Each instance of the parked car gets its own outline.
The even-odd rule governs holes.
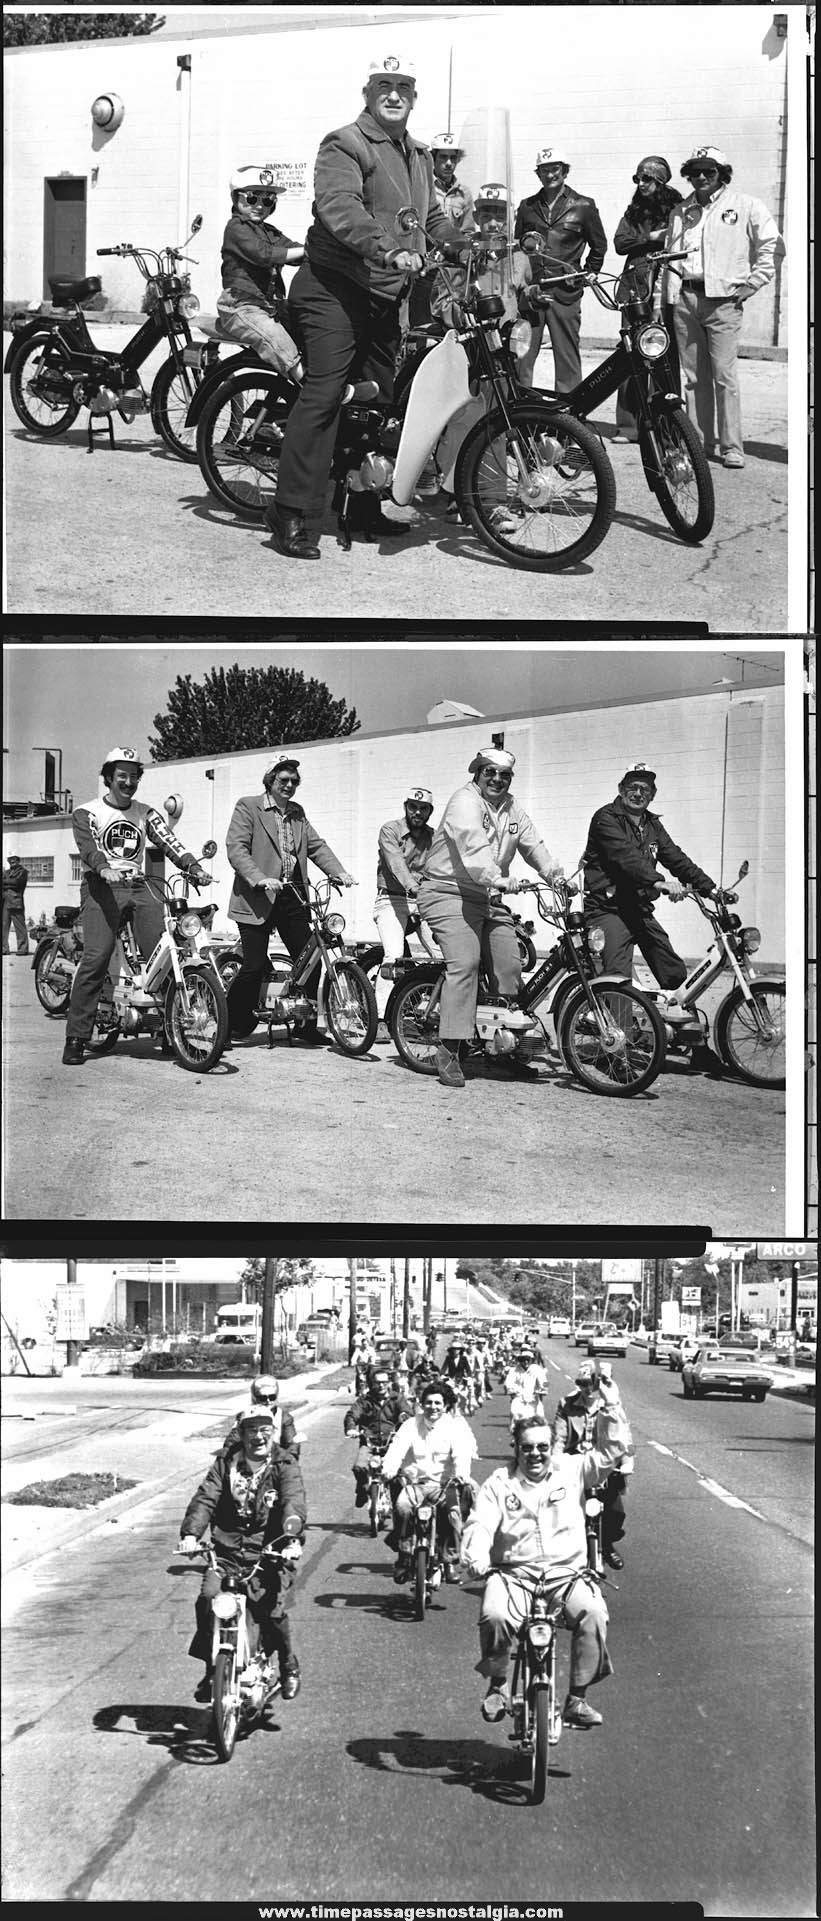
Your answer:
[[[685,1363],[682,1369],[683,1394],[687,1398],[701,1398],[710,1393],[739,1394],[743,1400],[763,1401],[773,1384],[773,1374],[763,1365],[754,1351],[737,1349],[727,1350],[713,1345],[700,1347],[694,1359]]]
[[[569,1317],[563,1316],[552,1316],[549,1321],[547,1330],[549,1337],[558,1336],[569,1338],[571,1332],[571,1323]]]
[[[587,1346],[590,1337],[597,1332],[599,1323],[592,1321],[584,1321],[576,1324],[573,1339],[576,1347]]]
[[[613,1355],[625,1358],[627,1353],[628,1339],[626,1330],[620,1329],[613,1323],[599,1326],[587,1341],[587,1352],[589,1356],[604,1355]]]
[[[701,1342],[699,1337],[686,1334],[675,1337],[675,1344],[671,1346],[668,1356],[668,1366],[671,1371],[681,1372],[686,1361],[692,1361],[698,1353]]]

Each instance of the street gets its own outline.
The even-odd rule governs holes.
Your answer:
[[[186,1656],[199,1573],[172,1557],[183,1509],[238,1403],[229,1383],[12,1382],[6,1413],[7,1487],[79,1464],[120,1469],[149,1483],[129,1509],[77,1520],[74,1541],[14,1562],[5,1582],[5,1899],[26,1901],[457,1900],[700,1902],[708,1915],[770,1916],[814,1914],[812,1635],[814,1409],[772,1393],[763,1405],[684,1401],[680,1380],[633,1348],[613,1367],[633,1429],[638,1464],[629,1488],[624,1570],[607,1583],[614,1676],[593,1694],[604,1725],[582,1736],[566,1730],[553,1754],[545,1806],[528,1806],[523,1768],[502,1727],[486,1727],[478,1711],[484,1684],[474,1671],[479,1584],[443,1589],[423,1622],[412,1620],[408,1590],[393,1586],[391,1556],[353,1507],[352,1443],[341,1436],[349,1394],[343,1374],[287,1386],[309,1404],[298,1415],[310,1518],[293,1625],[304,1685],[221,1766],[212,1747],[209,1710],[191,1699],[198,1669]],[[508,1455],[507,1403],[499,1388],[474,1418],[481,1479]],[[576,1351],[560,1339],[546,1343],[550,1417],[575,1372]]]
[[[457,1092],[405,1069],[388,1040],[358,1060],[330,1048],[289,1047],[283,1033],[269,1050],[264,1029],[202,1076],[184,1071],[147,1039],[124,1039],[110,1055],[67,1070],[61,1063],[65,1023],[46,1017],[34,994],[30,961],[15,958],[4,965],[5,1212],[8,1220],[141,1220],[419,1223],[481,1222],[704,1226],[716,1236],[781,1234],[785,1227],[785,1094],[669,1063],[646,1094],[629,1100],[601,1098],[574,1082],[553,1055],[533,1085],[479,1077]],[[127,1150],[122,1149],[124,1115],[128,1117]],[[287,1125],[287,1155],[281,1154],[283,1124]]]
[[[93,457],[88,454],[85,411],[65,437],[38,441],[22,428],[6,397],[6,478],[7,608],[9,613],[144,616],[387,618],[417,614],[422,604],[432,618],[704,622],[712,632],[783,632],[787,626],[787,464],[786,363],[751,359],[742,362],[747,464],[742,474],[711,464],[716,500],[715,528],[702,544],[691,548],[674,537],[646,485],[637,446],[606,443],[617,486],[614,526],[598,550],[566,574],[542,575],[514,569],[482,547],[468,527],[446,522],[440,500],[419,502],[417,523],[403,540],[355,545],[348,555],[336,544],[333,515],[326,515],[321,564],[299,565],[276,556],[265,528],[239,521],[209,495],[198,466],[177,461],[154,435],[147,416],[127,425],[116,418],[114,449],[99,422]],[[94,323],[91,331],[100,347],[121,347],[130,330]],[[615,402],[611,397],[593,423],[612,434]],[[605,356],[597,351],[583,355],[585,374]],[[148,389],[158,363],[157,352],[142,372]]]

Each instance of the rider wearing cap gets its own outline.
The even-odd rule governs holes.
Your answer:
[[[657,814],[648,811],[656,790],[656,774],[641,762],[632,765],[621,779],[615,800],[597,810],[591,821],[583,859],[585,920],[588,926],[601,928],[605,938],[602,960],[603,971],[631,978],[634,946],[638,946],[661,987],[672,991],[684,982],[688,971],[653,912],[654,898],[660,890],[674,900],[682,899],[686,885],[705,897],[714,894],[716,884],[670,837]],[[671,883],[662,880],[657,870],[658,862],[675,877]]]
[[[587,1687],[614,1672],[606,1644],[608,1613],[600,1588],[588,1576],[583,1494],[597,1484],[624,1447],[624,1422],[613,1386],[603,1388],[594,1449],[583,1455],[554,1457],[549,1425],[529,1415],[514,1430],[514,1464],[495,1469],[480,1487],[472,1516],[463,1534],[461,1559],[470,1576],[489,1576],[483,1594],[479,1621],[480,1659],[476,1667],[489,1681],[481,1712],[487,1721],[499,1721],[511,1707],[506,1678],[511,1645],[530,1608],[531,1593],[539,1577],[546,1577],[549,1603],[563,1599],[564,1617],[571,1630],[570,1685],[563,1713],[565,1724],[583,1730],[600,1724],[601,1716],[586,1700]]]
[[[299,1459],[300,1447],[293,1417],[279,1405],[279,1382],[274,1375],[258,1375],[251,1381],[251,1400],[254,1405],[270,1412],[272,1420],[272,1437],[277,1446],[292,1453]],[[227,1439],[231,1440],[238,1437],[238,1415]]]
[[[194,855],[184,849],[158,810],[134,798],[145,768],[135,749],[116,745],[107,752],[101,770],[105,790],[102,796],[77,806],[72,817],[73,834],[84,867],[80,899],[84,950],[72,987],[62,1061],[69,1066],[83,1064],[86,1041],[93,1031],[98,1002],[125,910],[131,908],[137,946],[143,957],[151,955],[163,932],[163,904],[147,886],[144,865],[147,839],[194,880],[204,883],[210,878]]]
[[[195,1606],[196,1630],[188,1652],[205,1663],[205,1672],[194,1693],[197,1700],[209,1699],[211,1679],[211,1602],[226,1571],[246,1576],[268,1544],[276,1543],[286,1565],[263,1561],[248,1589],[248,1613],[258,1632],[264,1655],[278,1654],[283,1699],[293,1699],[300,1687],[300,1668],[294,1652],[288,1610],[296,1563],[302,1554],[299,1539],[279,1548],[285,1523],[296,1517],[304,1528],[308,1511],[299,1463],[274,1443],[274,1417],[270,1408],[253,1401],[239,1412],[235,1433],[229,1436],[188,1506],[180,1528],[180,1550],[193,1554],[209,1526],[219,1568],[206,1570]]]
[[[516,216],[513,240],[519,242],[528,232],[538,234],[547,262],[547,276],[571,272],[597,273],[603,264],[608,243],[595,200],[574,191],[565,184],[571,167],[561,146],[540,148],[535,168],[540,184],[540,193],[521,201]],[[573,280],[550,287],[550,304],[531,309],[524,294],[521,307],[531,320],[533,335],[527,354],[519,361],[519,380],[531,386],[546,322],[554,358],[554,390],[566,393],[581,381],[582,370],[579,344],[582,288]]]
[[[623,1568],[623,1560],[615,1545],[623,1537],[625,1526],[624,1498],[628,1473],[633,1471],[632,1441],[625,1413],[607,1362],[596,1363],[589,1360],[580,1364],[575,1376],[575,1391],[567,1395],[559,1402],[553,1424],[554,1459],[584,1452],[594,1445],[598,1414],[603,1404],[601,1389],[603,1381],[614,1388],[627,1433],[623,1452],[603,1483],[602,1550],[604,1558],[615,1571]]]
[[[521,960],[511,917],[500,896],[516,851],[546,880],[560,878],[562,872],[526,812],[509,795],[515,758],[512,753],[492,747],[476,752],[468,768],[471,779],[450,798],[435,833],[419,895],[419,908],[446,958],[447,970],[440,1008],[440,1045],[437,1051],[437,1071],[443,1086],[464,1087],[460,1051],[474,1033],[480,964],[483,959],[495,977],[497,995],[515,1000],[521,984]]]
[[[457,165],[465,155],[453,133],[439,133],[430,143],[434,171],[433,186],[438,206],[452,224],[468,237],[474,229],[473,196],[457,177]],[[431,283],[425,279],[413,281],[409,298],[408,320],[411,327],[424,325],[431,317]]]
[[[544,1412],[543,1397],[547,1391],[547,1376],[543,1364],[537,1361],[533,1348],[529,1342],[522,1342],[504,1380],[503,1386],[511,1401],[510,1415],[512,1428],[526,1415],[543,1417]]]
[[[413,1511],[419,1499],[443,1494],[443,1555],[446,1580],[457,1582],[462,1520],[458,1482],[469,1481],[472,1461],[477,1452],[475,1437],[464,1418],[447,1411],[442,1383],[434,1379],[422,1388],[417,1412],[399,1426],[383,1457],[383,1478],[396,1484],[394,1527],[387,1544],[397,1544],[397,1560],[393,1578],[400,1583],[410,1578],[408,1543],[410,1538]]]
[[[688,417],[702,435],[708,455],[720,449],[725,467],[743,468],[744,458],[737,359],[745,303],[774,278],[777,247],[783,246],[775,219],[760,199],[741,193],[732,186],[733,167],[727,154],[716,146],[697,146],[679,170],[693,191],[671,214],[665,246],[672,251],[686,250],[686,259],[670,263],[664,276],[663,297],[673,308],[675,330],[683,369]]]
[[[360,1446],[352,1469],[355,1482],[355,1506],[359,1508],[367,1504],[370,1473],[370,1460],[375,1448],[382,1452],[399,1426],[412,1415],[411,1402],[381,1373],[371,1365],[368,1369],[366,1385],[346,1413],[343,1422],[344,1435],[356,1434],[360,1440]]]
[[[403,955],[408,920],[416,911],[418,890],[433,837],[433,831],[429,824],[433,809],[432,791],[425,786],[410,786],[406,793],[403,817],[387,821],[380,827],[378,845],[377,889],[374,916],[386,964],[398,961]],[[377,1006],[381,1018],[392,986],[380,975],[376,984]]]
[[[300,382],[304,375],[298,349],[283,323],[286,317],[286,294],[281,267],[302,261],[305,250],[268,222],[283,188],[272,165],[239,167],[230,179],[232,214],[224,231],[222,245],[222,290],[217,302],[220,334],[254,348],[262,359],[286,376]]]
[[[355,881],[317,832],[294,797],[300,782],[299,761],[286,751],[277,754],[263,776],[263,794],[240,798],[235,805],[226,837],[226,851],[235,876],[228,912],[239,926],[242,943],[242,965],[227,994],[231,1036],[243,1038],[253,1032],[271,933],[276,929],[292,959],[298,955],[311,929],[306,906],[309,861],[341,886],[353,886]],[[318,1037],[315,1020],[299,1028],[300,1038],[312,1041]],[[319,976],[320,962],[304,990],[309,996]]]
[[[633,177],[635,191],[618,224],[613,241],[614,252],[626,258],[625,270],[615,290],[616,299],[626,299],[634,289],[646,294],[652,285],[653,270],[646,266],[647,254],[664,250],[670,214],[683,197],[671,184],[671,169],[665,156],[648,154],[638,161]],[[665,305],[661,310],[661,317],[667,330],[670,344],[655,368],[655,382],[668,392],[679,394],[681,379],[671,309]],[[628,378],[619,386],[616,402],[617,441],[638,441],[633,379]]]
[[[414,275],[420,271],[426,240],[458,242],[460,236],[436,201],[431,153],[407,133],[407,122],[416,100],[415,66],[396,52],[372,61],[364,90],[365,108],[354,122],[330,132],[321,143],[315,167],[313,221],[306,238],[304,259],[289,290],[289,308],[308,360],[306,377],[288,423],[278,469],[277,500],[265,514],[278,552],[290,558],[319,559],[319,548],[311,526],[322,519],[343,391],[355,366],[358,379],[376,382],[382,399],[391,400],[400,334],[400,305]],[[377,495],[356,496],[357,522],[365,531],[396,534],[404,525],[382,515]],[[397,214],[412,206],[419,220],[418,233],[400,233]]]

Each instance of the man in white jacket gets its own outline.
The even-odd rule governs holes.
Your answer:
[[[672,263],[665,273],[660,298],[671,305],[683,372],[688,417],[703,437],[708,455],[719,449],[725,467],[742,469],[744,461],[737,359],[744,304],[774,277],[776,250],[781,239],[776,222],[763,202],[732,187],[732,163],[721,149],[709,145],[696,148],[680,169],[693,191],[672,210],[665,245],[668,250],[687,251],[686,259]]]
[[[442,1505],[443,1556],[446,1581],[459,1582],[459,1550],[462,1526],[459,1482],[469,1481],[472,1460],[478,1452],[472,1431],[463,1417],[447,1413],[442,1383],[433,1379],[422,1391],[418,1412],[400,1425],[387,1447],[382,1464],[383,1479],[401,1483],[395,1497],[394,1539],[399,1550],[393,1579],[399,1583],[410,1579],[409,1543],[413,1511],[421,1499],[434,1499],[445,1489]]]
[[[563,1713],[565,1724],[583,1730],[600,1724],[601,1716],[586,1700],[587,1688],[613,1671],[606,1643],[608,1613],[600,1588],[588,1575],[583,1492],[598,1483],[624,1450],[630,1438],[613,1382],[602,1382],[595,1448],[584,1454],[554,1458],[551,1431],[546,1422],[527,1416],[515,1429],[513,1466],[497,1468],[482,1485],[460,1546],[463,1565],[473,1577],[488,1575],[479,1618],[480,1656],[478,1671],[488,1677],[488,1689],[481,1710],[486,1721],[498,1721],[509,1711],[510,1699],[506,1678],[511,1646],[530,1610],[531,1594],[540,1577],[547,1577],[549,1601],[563,1600],[564,1618],[571,1631],[570,1686]]]

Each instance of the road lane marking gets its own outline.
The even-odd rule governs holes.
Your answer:
[[[721,1484],[710,1478],[703,1475],[695,1465],[665,1445],[651,1439],[647,1444],[660,1453],[675,1460],[690,1471],[696,1474],[699,1485],[731,1508],[740,1509],[763,1521],[767,1518],[741,1498],[734,1495]]]

